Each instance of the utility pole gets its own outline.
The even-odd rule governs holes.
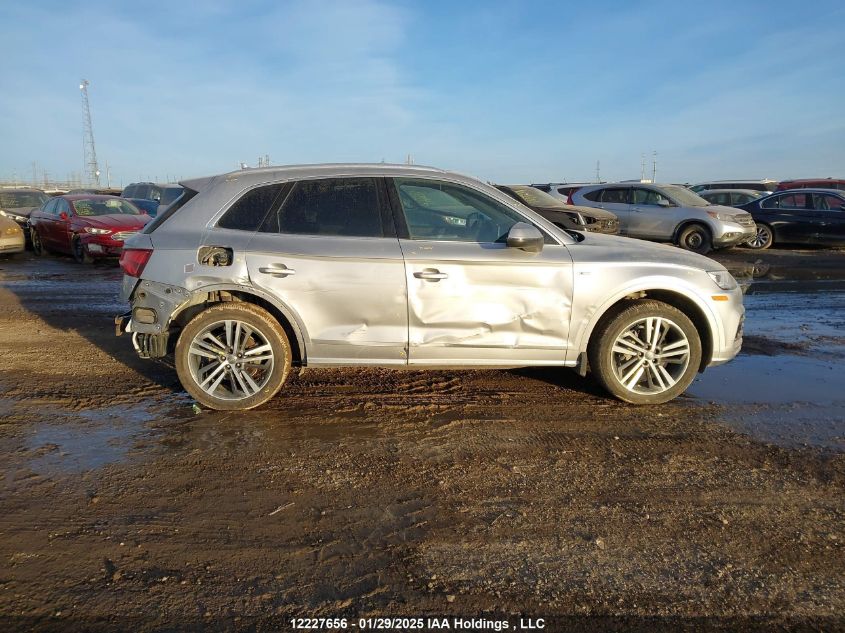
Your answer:
[[[641,153],[641,177],[640,181],[644,183],[645,177],[645,153]]]
[[[601,183],[600,172],[600,160],[597,160],[596,165],[596,183]]]
[[[97,161],[87,87],[90,83],[87,79],[82,79],[78,89],[81,89],[83,109],[83,137],[84,161],[89,183],[95,185],[99,186],[100,182],[99,179],[100,173]]]
[[[653,152],[653,160],[652,179],[652,183],[656,183],[657,155],[658,154],[656,150],[654,151]]]

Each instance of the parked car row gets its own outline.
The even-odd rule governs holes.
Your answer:
[[[29,233],[35,255],[42,255],[53,251],[72,255],[79,263],[87,263],[96,258],[117,257],[122,253],[124,240],[143,229],[151,218],[126,199],[107,195],[85,194],[68,194],[48,199],[39,209],[32,212],[29,219]]]
[[[526,185],[495,185],[499,190],[564,229],[611,234],[670,243],[698,253],[706,253],[713,249],[742,245],[754,248],[768,248],[774,244],[802,244],[839,245],[845,243],[841,198],[845,193],[845,180],[813,179],[778,181],[764,179],[704,182],[688,187],[680,185],[628,182],[591,184],[583,183],[553,183]],[[120,255],[119,238],[126,234],[125,221],[130,209],[151,219],[165,212],[186,192],[180,184],[131,183],[123,190],[107,188],[78,189],[57,197],[66,201],[51,206],[52,198],[42,191],[32,188],[0,189],[0,215],[15,221],[21,229],[26,245],[32,244],[39,253],[53,250],[72,254],[80,261]],[[101,198],[95,207],[103,212],[93,225],[77,213],[76,202],[83,200],[95,201]],[[124,200],[129,206],[105,204],[105,198]],[[31,217],[36,209],[41,210],[35,222]],[[460,202],[452,200],[451,206],[461,207]],[[462,218],[456,216],[450,221],[461,222]],[[825,188],[808,188],[820,184]],[[95,239],[93,235],[108,236]]]

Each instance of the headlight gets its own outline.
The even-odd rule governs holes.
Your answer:
[[[25,223],[28,219],[26,217],[6,211],[0,210],[0,215],[7,217],[19,223]]]
[[[734,222],[735,220],[733,215],[711,211],[707,211],[708,215],[713,218],[725,222]]]
[[[113,232],[111,230],[91,227],[87,227],[83,230],[89,234],[100,235],[109,234]]]
[[[737,282],[729,272],[725,270],[726,271],[708,271],[707,273],[710,277],[717,285],[720,288],[724,290],[732,290],[737,288]]]
[[[2,232],[6,235],[16,235],[22,233],[22,231],[19,227],[15,226],[7,228]]]

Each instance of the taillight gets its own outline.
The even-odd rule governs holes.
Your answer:
[[[120,265],[125,274],[134,277],[140,277],[151,256],[153,251],[148,249],[124,249],[120,257]]]

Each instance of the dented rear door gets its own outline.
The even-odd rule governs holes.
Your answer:
[[[306,331],[308,342],[308,364],[407,364],[407,299],[404,263],[389,211],[384,209],[384,184],[382,178],[330,178],[298,181],[279,210],[274,210],[250,242],[246,258],[249,277],[252,284],[270,293],[294,313]]]

